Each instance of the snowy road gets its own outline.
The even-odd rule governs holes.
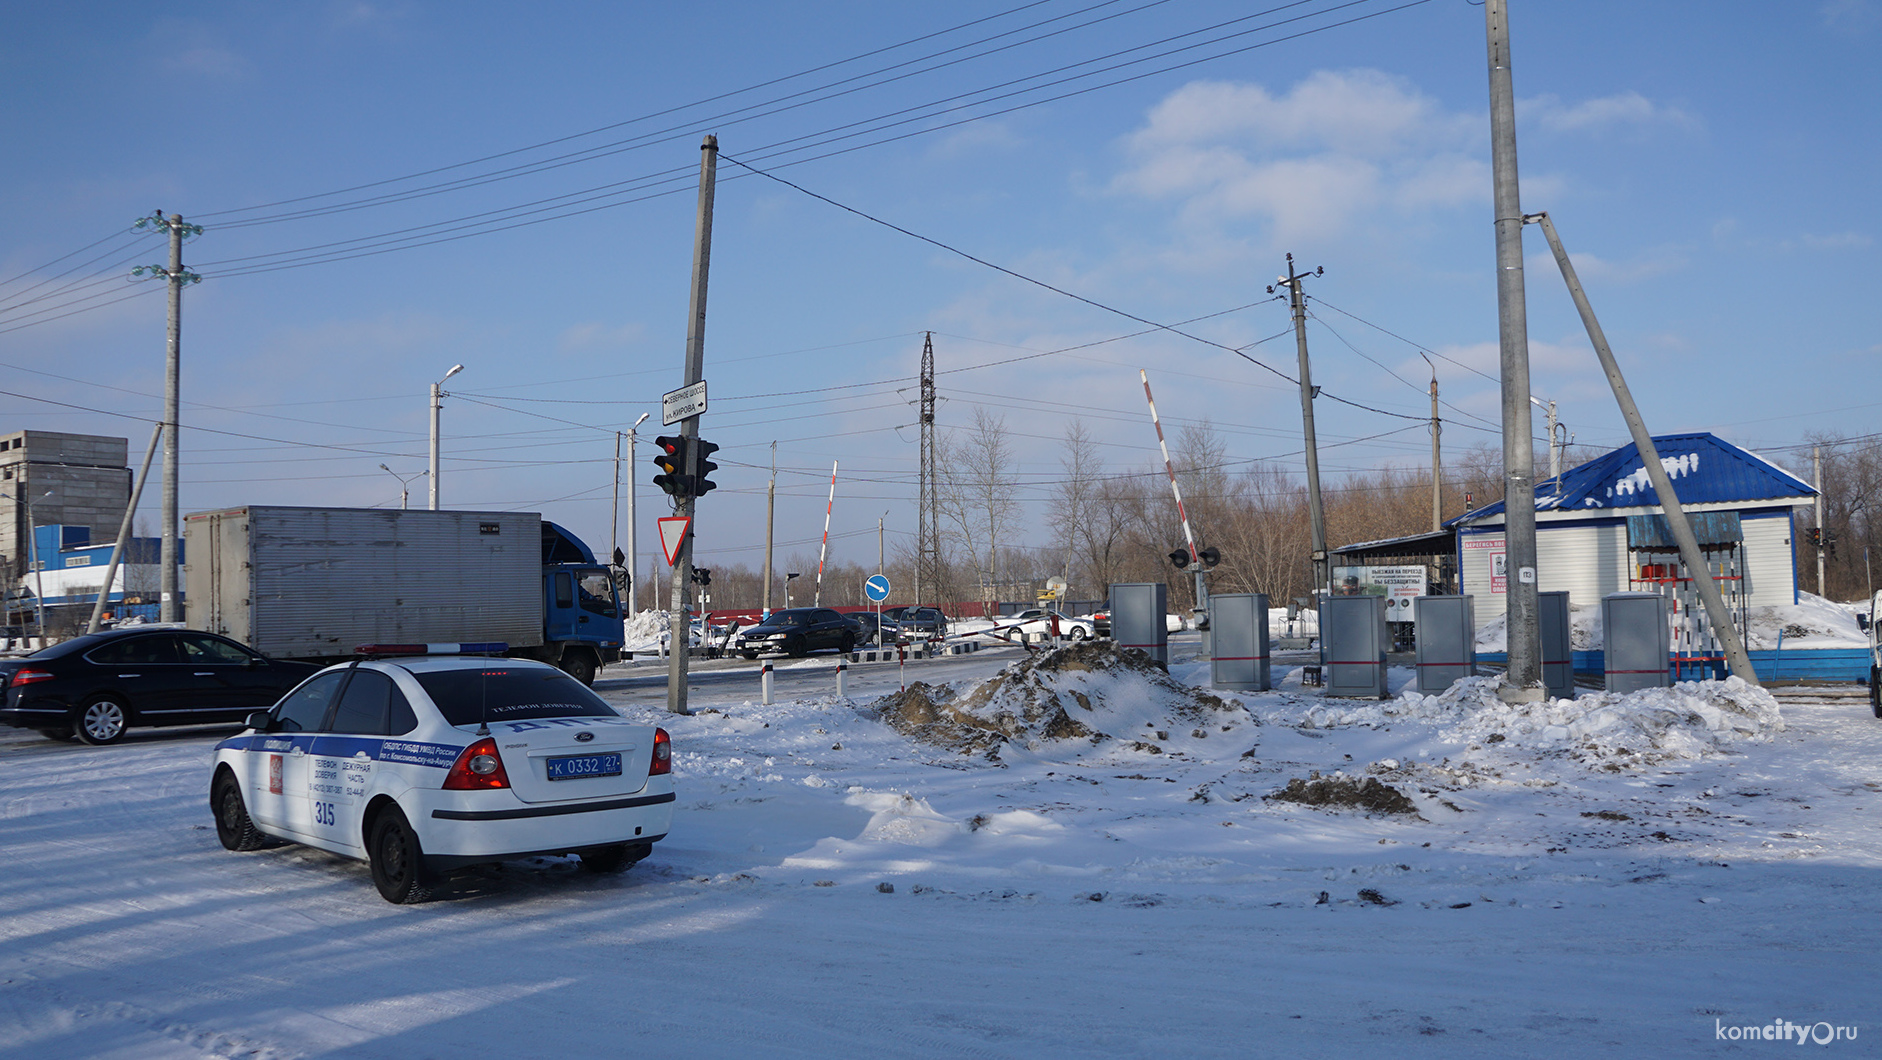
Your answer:
[[[295,846],[235,855],[218,846],[203,791],[216,730],[142,733],[105,750],[0,733],[0,1058],[594,1056],[1252,1056],[1767,1055],[1781,1043],[1717,1040],[1720,1029],[1776,1022],[1856,1028],[1860,1038],[1822,1047],[1841,1056],[1874,1054],[1882,963],[1877,916],[1882,729],[1863,705],[1793,708],[1770,740],[1610,770],[1509,738],[1487,744],[1431,720],[1307,723],[1324,700],[1293,685],[1244,700],[1253,716],[1199,736],[1163,731],[1158,752],[1110,745],[1082,754],[1009,748],[998,766],[912,741],[833,697],[833,678],[816,658],[780,670],[779,703],[763,708],[749,673],[696,682],[693,718],[671,718],[653,706],[664,687],[610,672],[598,687],[627,713],[673,731],[681,799],[672,836],[621,877],[590,877],[562,858],[513,863],[469,875],[430,905],[394,908],[377,898],[363,865]],[[1293,778],[1371,766],[1419,799],[1420,817],[1365,816],[1261,799]],[[978,680],[1018,655],[1005,652],[924,663],[923,679]],[[895,667],[852,670],[852,704],[899,687]]]

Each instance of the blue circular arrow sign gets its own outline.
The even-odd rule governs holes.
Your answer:
[[[892,585],[884,575],[875,575],[866,580],[864,587],[866,595],[872,602],[880,603],[888,598]]]

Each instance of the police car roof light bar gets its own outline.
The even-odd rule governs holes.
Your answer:
[[[465,642],[458,643],[402,644],[368,644],[356,646],[355,654],[363,656],[415,656],[438,655],[481,655],[502,654],[508,651],[509,645],[504,642]]]

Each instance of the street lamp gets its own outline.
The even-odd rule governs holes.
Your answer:
[[[630,475],[627,514],[627,546],[623,566],[628,576],[628,611],[634,611],[637,592],[635,577],[637,558],[637,548],[635,502],[635,481],[631,470],[638,466],[636,454],[637,428],[649,417],[650,413],[642,413],[627,432]],[[615,502],[612,510],[618,519],[620,475],[620,434],[618,431],[614,473]],[[618,535],[618,530],[611,529],[611,551],[620,552],[614,540]]]
[[[462,364],[456,364],[438,381],[430,386],[430,464],[429,468],[430,484],[429,497],[431,510],[438,510],[440,502],[439,489],[439,427],[441,399],[444,395],[441,384],[465,368]]]
[[[382,463],[378,466],[399,481],[401,486],[401,510],[408,509],[408,483],[416,478],[428,476],[429,472],[422,471],[409,476],[401,476],[396,472],[392,471],[386,464]]]
[[[786,582],[785,588],[786,598],[786,606],[788,610],[791,606],[790,581],[800,576],[800,573],[793,572],[785,574]]]

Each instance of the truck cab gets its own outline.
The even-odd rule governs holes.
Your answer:
[[[621,607],[612,571],[598,562],[588,546],[560,525],[543,520],[542,535],[544,641],[540,657],[590,685],[600,667],[619,660],[624,637]]]

